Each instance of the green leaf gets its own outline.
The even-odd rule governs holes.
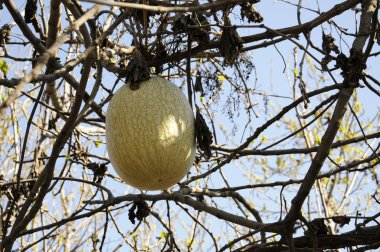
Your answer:
[[[205,101],[204,96],[200,96],[200,100],[203,105]]]
[[[62,236],[59,236],[58,243],[58,245],[61,245],[62,244],[64,240],[64,236],[60,235]]]
[[[169,234],[163,231],[160,233],[160,238],[162,238],[167,239],[168,235]]]
[[[300,76],[297,69],[294,69],[293,72],[295,77],[297,78],[301,77]]]
[[[277,165],[279,169],[284,169],[286,167],[284,158],[281,156],[279,157],[277,157],[276,162]]]
[[[329,178],[322,178],[321,181],[324,187],[326,187],[328,184],[330,180]]]
[[[131,236],[132,238],[137,239],[138,238],[138,234],[134,233],[132,233]]]
[[[102,144],[102,142],[100,141],[94,141],[95,147],[99,148]]]
[[[192,242],[192,240],[188,238],[187,237],[186,242],[187,246],[191,246]]]
[[[262,134],[260,139],[262,143],[266,143],[268,138],[264,135],[263,136]]]
[[[5,60],[3,59],[1,60],[0,61],[0,69],[3,73],[5,75],[8,71],[8,66]]]
[[[341,124],[339,127],[339,131],[343,133],[346,133],[347,131],[347,130],[344,125]]]
[[[316,134],[315,139],[316,144],[320,145],[321,143],[321,138],[317,135]]]

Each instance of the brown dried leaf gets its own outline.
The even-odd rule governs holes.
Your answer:
[[[10,32],[11,30],[10,25],[6,24],[0,28],[0,46],[4,46],[6,44],[10,42]]]
[[[206,122],[203,117],[199,111],[198,110],[196,114],[195,127],[196,138],[200,148],[208,158],[212,156],[211,151],[210,145],[212,144],[213,140],[213,136]]]
[[[32,23],[35,18],[36,18],[37,12],[37,0],[27,0],[26,6],[25,9],[24,19],[26,23]]]
[[[350,57],[348,58],[344,55],[343,54],[339,54],[336,61],[336,66],[342,69],[341,75],[344,77],[344,84],[347,85],[350,83],[354,83],[358,84],[359,78],[360,80],[363,76],[363,72],[365,68],[366,70],[366,62],[365,64],[366,59],[362,52],[353,48],[353,49],[350,50]]]
[[[350,223],[350,218],[346,216],[334,216],[336,217],[332,217],[332,219],[335,223],[340,225],[340,227],[344,227],[343,226]]]
[[[87,168],[94,172],[93,182],[97,183],[101,183],[104,177],[106,172],[107,172],[107,167],[105,163],[89,163],[88,165],[87,163]]]
[[[196,75],[196,78],[194,90],[197,92],[200,92],[202,97],[203,95],[204,97],[204,92],[202,84],[202,79],[200,71],[198,71]]]
[[[305,235],[312,235],[313,233],[317,235],[324,235],[328,234],[328,230],[323,218],[319,218],[311,221],[310,224],[312,228],[312,230],[307,230],[305,231]]]
[[[185,15],[181,13],[175,16],[172,30],[175,32],[182,33],[186,32],[189,34],[191,41],[195,41],[200,43],[203,44],[207,44],[209,41],[209,34],[210,30],[209,23],[206,17],[201,14],[189,15]]]
[[[339,48],[334,43],[335,39],[331,36],[333,35],[325,35],[325,33],[323,33],[322,36],[322,48],[325,53],[330,54],[332,50],[334,53],[339,54],[340,52]]]
[[[132,58],[129,62],[126,68],[125,72],[126,82],[130,82],[130,88],[134,90],[138,89],[141,82],[149,79],[150,77],[150,71],[148,66],[143,56],[139,50],[138,49],[134,49],[132,56]]]
[[[220,47],[219,47],[221,55],[225,58],[224,63],[229,65],[233,65],[238,57],[240,52],[240,50],[243,46],[243,42],[236,30],[236,27],[232,27],[228,26],[228,27],[223,28],[223,32],[220,41]]]
[[[247,18],[248,22],[252,22],[257,23],[263,22],[263,18],[256,8],[256,6],[252,3],[246,2],[248,3],[241,4],[241,15],[243,19]]]
[[[128,216],[130,221],[134,224],[135,224],[135,220],[137,217],[137,220],[141,221],[148,216],[149,216],[150,210],[150,208],[148,204],[144,201],[135,201],[132,206],[129,210]]]

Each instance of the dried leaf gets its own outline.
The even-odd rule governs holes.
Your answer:
[[[314,233],[314,234],[319,235],[324,235],[328,234],[328,230],[326,225],[324,221],[324,219],[319,218],[311,221],[310,224],[312,228],[312,230],[307,230],[305,231],[305,235],[310,235]]]
[[[136,213],[135,215],[136,204],[134,203],[130,209],[128,211],[128,217],[132,224],[135,224]]]
[[[197,92],[200,92],[202,97],[203,95],[204,97],[204,92],[202,84],[202,79],[200,71],[198,71],[196,75],[196,78],[194,90]]]
[[[107,172],[107,166],[103,163],[89,163],[87,166],[87,168],[94,172],[93,182],[97,183],[101,183],[104,177],[106,172]]]
[[[226,22],[227,27],[223,28],[223,32],[220,41],[220,47],[219,47],[221,55],[225,58],[224,63],[229,65],[233,65],[238,57],[240,52],[240,50],[243,46],[243,42],[236,30],[236,27],[233,27],[229,26],[229,22]]]
[[[148,205],[145,201],[135,201],[132,206],[129,210],[128,212],[129,220],[134,224],[135,224],[135,220],[137,217],[137,220],[141,221],[148,216],[149,216],[150,211],[150,207]]]
[[[149,216],[150,210],[149,206],[148,205],[145,201],[139,201],[135,202],[137,206],[136,216],[139,221],[142,221],[145,217]]]
[[[332,50],[334,53],[339,54],[340,52],[339,48],[334,43],[335,39],[331,36],[333,35],[325,35],[325,33],[323,33],[322,36],[322,48],[325,53],[330,54]]]
[[[346,56],[342,53],[338,55],[336,59],[336,62],[335,67],[340,68],[345,68],[345,66],[348,60],[347,56]]]
[[[11,30],[10,25],[6,24],[0,28],[0,46],[2,47],[6,44],[10,42],[10,32]]]
[[[356,49],[352,48],[350,51],[350,57],[348,58],[343,54],[339,54],[336,61],[336,67],[338,67],[342,69],[341,75],[343,76],[345,85],[349,85],[349,83],[351,83],[358,84],[359,78],[360,80],[363,76],[363,70],[366,69],[365,57],[362,52]]]
[[[25,8],[25,12],[24,19],[26,23],[32,23],[35,18],[36,20],[37,10],[37,0],[27,0],[26,6]]]
[[[175,32],[179,33],[183,33],[185,32],[189,33],[191,41],[195,41],[203,44],[207,44],[209,40],[209,34],[210,30],[209,23],[206,17],[201,14],[189,15],[185,15],[181,13],[175,16],[172,30]]]
[[[213,141],[213,137],[211,132],[206,122],[203,117],[199,111],[198,110],[196,114],[195,127],[196,138],[200,148],[208,158],[212,156],[211,151],[210,145],[211,145]]]
[[[350,218],[346,216],[334,216],[336,217],[332,217],[332,219],[337,225],[338,223],[340,227],[344,227],[343,226],[350,223]]]
[[[139,87],[139,83],[146,80],[150,78],[150,71],[146,62],[143,56],[139,50],[138,49],[134,49],[132,57],[127,66],[125,72],[126,82],[130,82],[130,88],[134,90],[138,89]]]
[[[247,18],[248,22],[252,22],[257,23],[263,22],[263,18],[260,14],[256,8],[255,4],[253,3],[246,2],[246,3],[240,5],[241,7],[241,15],[243,19]]]

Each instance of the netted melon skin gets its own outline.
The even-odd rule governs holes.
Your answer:
[[[106,116],[106,145],[110,160],[117,174],[128,184],[142,190],[161,190],[166,189],[177,183],[184,177],[191,167],[195,157],[194,117],[193,112],[185,96],[179,88],[167,80],[157,77],[153,77],[147,81],[141,83],[139,89],[135,90],[130,89],[129,85],[125,85],[116,92],[109,105]]]

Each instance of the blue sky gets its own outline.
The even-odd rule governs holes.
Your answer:
[[[287,41],[278,44],[277,49],[272,46],[250,52],[258,76],[253,75],[248,83],[249,87],[254,88],[254,78],[257,77],[257,91],[269,94],[292,97],[292,89],[290,85],[293,80],[293,49],[295,45]],[[216,115],[215,120],[217,128],[219,144],[225,144],[229,146],[235,146],[251,134],[248,129],[243,136],[244,126],[247,121],[246,113],[242,110],[238,111],[239,115],[230,120],[221,105],[211,109]],[[265,25],[271,28],[281,28],[296,25],[297,21],[296,14],[297,8],[281,1],[263,1],[256,5],[264,19]],[[274,221],[278,219],[279,206],[269,199],[278,199],[280,188],[276,188],[265,195],[258,189],[243,192],[243,195],[252,200],[253,204],[259,209],[266,208],[274,211],[269,211],[263,220]],[[234,161],[224,167],[223,171],[231,186],[245,184],[246,178],[239,173],[240,169],[246,171],[252,167],[253,172],[263,177],[263,171],[259,164],[255,163],[255,156],[248,159]],[[279,111],[280,107],[290,103],[291,99],[268,97],[269,105],[273,106],[272,111],[265,113],[264,95],[251,95],[252,101],[259,104],[254,109],[260,115],[251,122],[250,127],[254,130],[269,118]],[[366,89],[358,89],[359,100],[363,102],[366,113],[365,118],[374,116],[379,110],[378,98]],[[329,25],[323,24],[324,33],[333,35],[342,52],[348,55],[348,48],[345,43],[351,46],[352,38],[345,36],[345,42],[340,40],[336,29]],[[354,10],[348,12],[333,20],[347,28],[354,34],[355,28]],[[105,179],[103,183],[118,195],[135,190],[124,184],[118,183],[111,179]],[[273,139],[285,133],[284,127],[273,126],[263,133],[268,139]],[[314,73],[309,69],[305,67],[304,78],[305,82],[310,84],[310,89],[314,88],[315,83],[314,78],[321,77],[321,73]],[[379,63],[378,58],[369,60],[367,71],[376,78],[380,78],[380,73],[375,68]],[[318,27],[311,33],[311,39],[317,46],[321,46],[322,29]],[[214,174],[210,182],[209,187],[223,187],[224,183],[220,175]],[[24,55],[29,48],[8,47],[13,56]],[[21,76],[20,72],[11,72],[21,68],[22,64],[16,62],[11,64],[9,77]],[[234,124],[238,126],[235,135],[227,135],[231,138],[227,140],[222,133],[222,128],[231,129]],[[318,14],[305,10],[301,16],[302,22],[306,22],[318,16]],[[320,1],[319,6],[322,12],[328,10],[334,5],[336,1]],[[133,229],[133,225],[127,220],[126,211],[121,219],[123,231]],[[242,35],[251,35],[263,31],[263,29],[253,28],[241,28]],[[220,204],[224,210],[236,212],[236,208],[231,207],[231,201],[219,200]],[[6,10],[1,10],[0,27],[11,20]],[[289,205],[297,187],[288,187],[292,189],[286,191],[285,197]],[[231,231],[225,223],[219,223],[211,227],[216,233],[219,229]],[[285,180],[289,178],[280,173],[268,179],[270,181]],[[95,154],[105,154],[104,144],[99,148],[92,148]],[[326,80],[320,83],[321,86],[333,85],[333,81],[326,75]],[[229,94],[229,85],[225,85],[226,89],[220,100],[225,101]],[[316,1],[302,1],[313,9],[317,9]],[[111,80],[116,79],[114,75],[105,73],[104,80]],[[307,165],[301,167],[300,173],[296,178],[302,178],[301,174],[306,173]],[[368,187],[367,191],[362,191],[363,195],[373,193],[374,188]],[[114,241],[115,230],[111,229],[109,239]],[[339,71],[334,71],[334,77],[341,81]],[[270,164],[275,166],[276,162],[275,158],[268,158]],[[298,42],[305,45],[305,40],[301,34]],[[323,58],[318,52],[312,51],[318,59]],[[21,129],[25,131],[25,122],[21,120]],[[311,107],[317,104],[318,100],[312,99]],[[298,49],[299,61],[303,52]],[[231,70],[226,70],[225,75],[231,75]],[[104,83],[109,89],[112,82]],[[379,47],[375,44],[374,51],[379,51]],[[94,142],[88,142],[90,147],[94,147]],[[294,117],[295,113],[289,113],[288,117]],[[64,59],[65,52],[61,52],[60,56]],[[114,173],[113,169],[109,165],[109,172]],[[87,89],[90,93],[92,87],[90,84]],[[208,221],[217,221],[213,216]],[[292,147],[293,142],[288,142],[288,146]],[[82,168],[78,167],[79,175]],[[79,78],[79,72],[74,73]],[[315,200],[314,193],[311,200]],[[15,2],[21,6],[20,1]],[[11,40],[17,40],[13,36]],[[194,174],[194,168],[192,168],[192,174]],[[29,65],[27,71],[31,70]],[[254,145],[258,144],[257,140]],[[204,185],[203,181],[200,185]]]

